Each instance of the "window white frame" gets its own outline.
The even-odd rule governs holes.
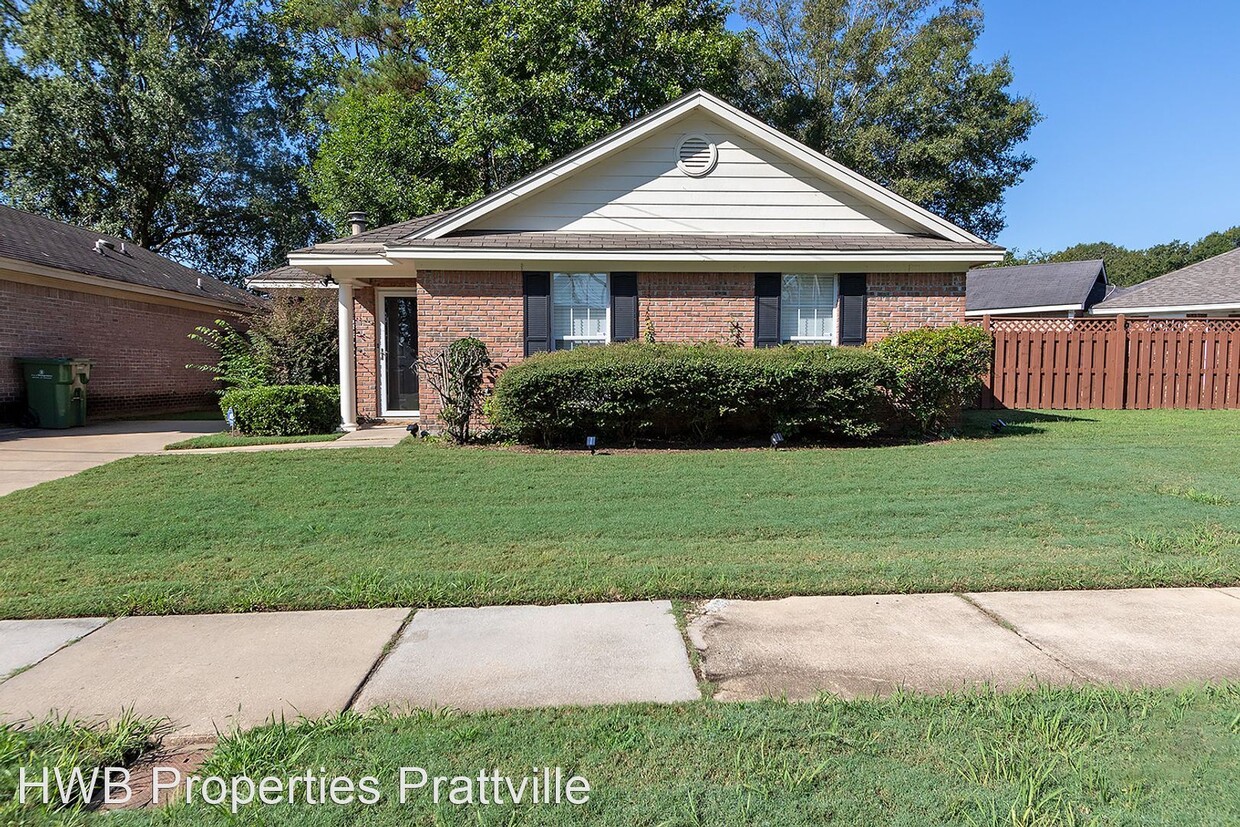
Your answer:
[[[420,417],[420,410],[396,410],[387,408],[388,388],[386,360],[388,356],[386,349],[387,335],[387,317],[386,298],[394,297],[412,298],[417,299],[416,289],[375,289],[375,309],[378,323],[377,327],[376,346],[378,350],[379,400],[378,408],[381,416],[416,418]]]
[[[551,345],[553,350],[558,349],[555,344],[561,341],[575,343],[607,344],[611,343],[612,327],[612,313],[611,274],[594,271],[559,271],[551,273]],[[559,336],[556,327],[556,276],[578,276],[580,275],[604,276],[604,289],[606,295],[603,338],[568,335]]]
[[[840,309],[839,274],[833,273],[781,273],[780,288],[780,312],[779,317],[780,341],[784,343],[827,344],[833,345],[838,344],[840,319],[839,315]],[[784,279],[790,276],[799,278],[803,277],[828,278],[832,281],[833,300],[832,305],[832,334],[829,338],[811,337],[805,337],[794,335],[784,329],[786,298],[784,291]]]

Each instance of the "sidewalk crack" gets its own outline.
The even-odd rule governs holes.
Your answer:
[[[1088,677],[1076,669],[1067,661],[1041,646],[1023,632],[1014,624],[995,612],[984,607],[965,593],[955,593],[955,595],[975,609],[989,620],[1004,629],[1014,634],[1026,643],[1074,676],[1084,681],[1089,681]]]
[[[418,609],[412,608],[408,613],[391,637],[365,675],[361,680],[350,696],[342,711],[346,712],[352,710],[365,687],[373,677],[390,654],[400,642],[401,638],[416,614]]]

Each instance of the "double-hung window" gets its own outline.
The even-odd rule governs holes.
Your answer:
[[[835,274],[783,274],[780,299],[780,337],[782,341],[797,343],[822,343],[833,344],[836,340],[835,312],[837,299],[837,283]]]
[[[609,317],[610,295],[609,278],[607,273],[552,273],[552,334],[555,350],[570,349],[574,347],[606,344],[609,339]]]

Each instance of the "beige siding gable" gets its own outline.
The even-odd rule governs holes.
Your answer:
[[[468,230],[507,230],[544,232],[744,233],[887,234],[924,232],[874,204],[848,191],[819,172],[803,167],[758,144],[711,115],[698,111],[676,120],[641,141],[608,156],[467,225]],[[717,146],[718,160],[713,171],[695,178],[678,168],[676,153],[680,139],[689,134],[701,134]]]

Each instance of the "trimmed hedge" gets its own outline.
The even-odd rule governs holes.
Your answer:
[[[335,432],[340,425],[340,395],[338,387],[314,385],[285,385],[248,388],[235,388],[227,391],[221,396],[220,407],[226,417],[230,408],[235,416],[234,428],[242,434],[260,436],[298,436]]]
[[[976,326],[953,325],[941,328],[923,328],[893,335],[879,341],[873,348],[891,367],[893,374],[890,390],[897,407],[914,429],[924,435],[938,435],[949,429],[963,407],[975,401],[981,388],[981,376],[989,370],[993,356],[993,342],[989,333]]]
[[[637,342],[535,355],[502,373],[486,410],[492,422],[501,431],[522,441],[550,445],[579,440],[590,434],[611,440],[631,440],[637,437],[694,440],[724,437],[765,437],[776,430],[803,438],[865,439],[878,433],[893,416],[883,388],[891,379],[890,369],[876,353],[865,349],[804,346],[749,350],[708,344],[684,345]]]

